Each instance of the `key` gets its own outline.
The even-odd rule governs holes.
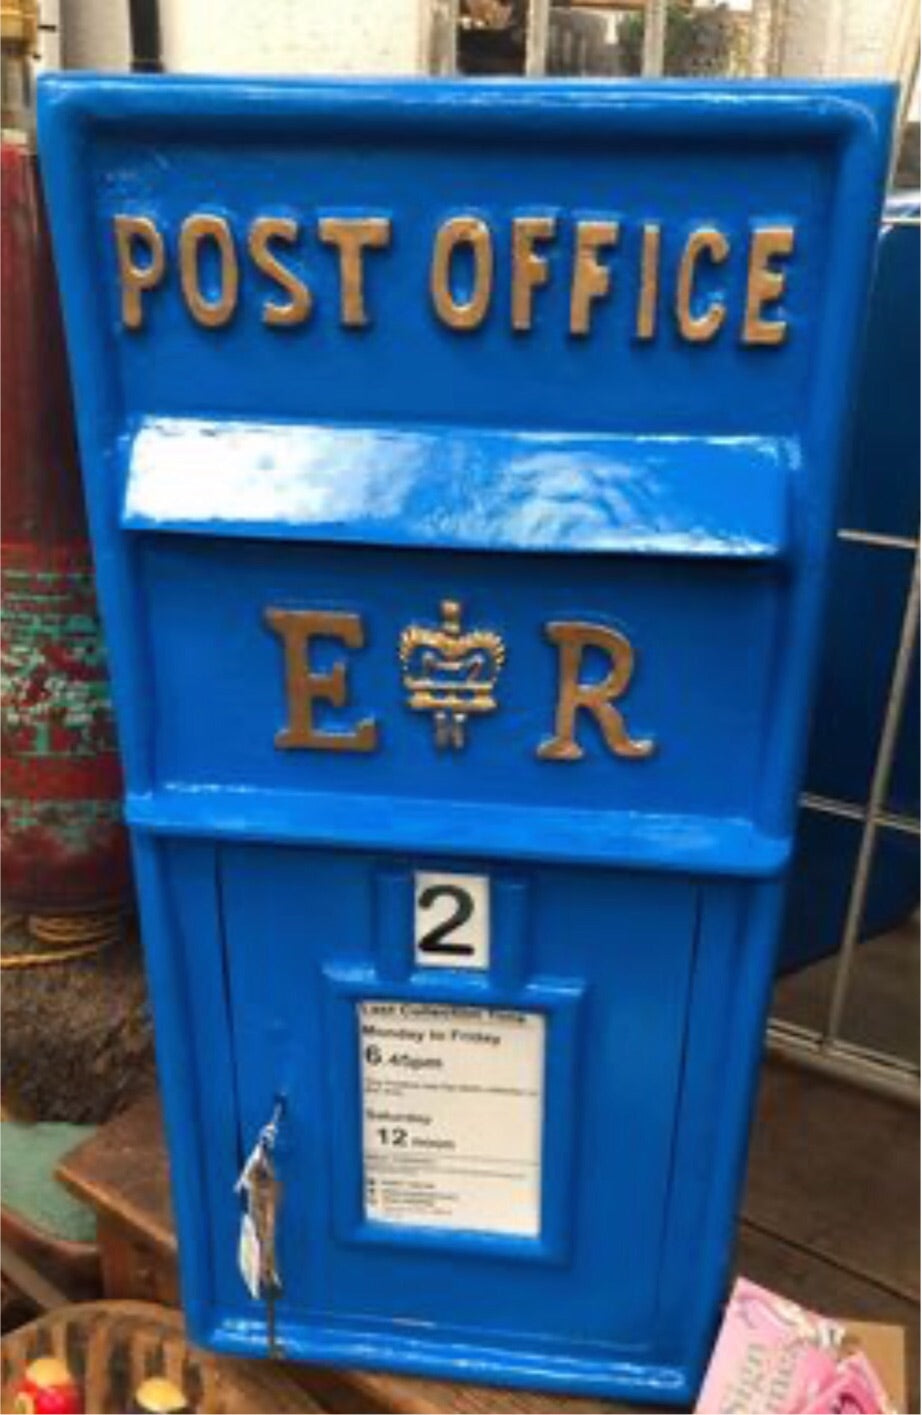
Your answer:
[[[251,1174],[248,1193],[250,1212],[259,1246],[259,1289],[266,1302],[268,1343],[270,1355],[276,1354],[275,1314],[276,1298],[281,1289],[276,1260],[276,1229],[280,1187],[275,1175],[270,1155],[267,1151],[262,1152]]]
[[[277,1216],[282,1188],[276,1176],[272,1155],[276,1140],[282,1108],[278,1102],[271,1120],[262,1130],[234,1188],[245,1196],[245,1211],[242,1218],[238,1254],[238,1264],[244,1281],[253,1298],[265,1300],[268,1349],[271,1357],[278,1354],[276,1330],[276,1300],[282,1289],[276,1257]]]

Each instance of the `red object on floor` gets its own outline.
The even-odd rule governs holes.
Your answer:
[[[0,523],[2,543],[2,886],[5,909],[24,912],[63,913],[104,910],[127,904],[131,896],[129,852],[120,809],[121,777],[85,519],[71,396],[57,291],[35,157],[24,144],[2,142],[2,349],[0,353],[0,389],[2,420]]]
[[[83,1415],[84,1404],[79,1387],[64,1364],[55,1358],[47,1357],[38,1359],[27,1367],[24,1377],[17,1390],[13,1409],[21,1415]]]

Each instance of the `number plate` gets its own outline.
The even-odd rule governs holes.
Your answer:
[[[463,969],[487,969],[490,959],[489,881],[487,877],[463,874],[441,874],[420,872],[415,875],[414,908],[415,966]]]

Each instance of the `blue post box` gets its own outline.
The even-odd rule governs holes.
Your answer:
[[[40,140],[76,387],[84,467],[117,706],[169,1137],[185,1306],[192,1338],[221,1350],[669,1401],[688,1400],[701,1376],[724,1291],[801,768],[839,465],[885,174],[893,94],[885,86],[273,83],[54,77],[41,87]]]

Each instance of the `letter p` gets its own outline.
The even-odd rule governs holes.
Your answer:
[[[114,219],[114,224],[121,291],[121,313],[124,326],[131,329],[140,329],[143,323],[142,292],[156,287],[162,280],[165,268],[164,238],[152,219],[143,216],[117,215]],[[140,264],[138,259],[140,245],[146,246],[147,258]]]

